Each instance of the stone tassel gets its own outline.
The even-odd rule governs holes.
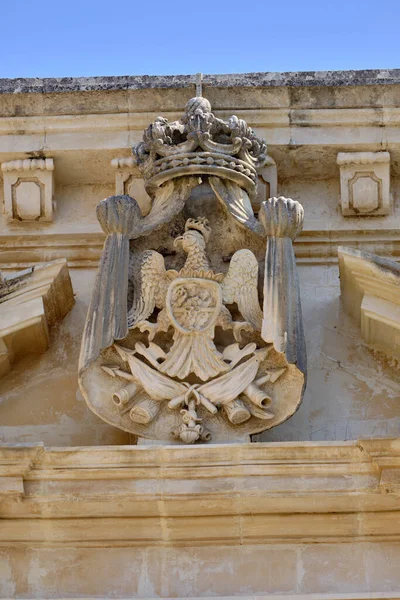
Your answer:
[[[107,235],[100,261],[85,325],[82,341],[79,365],[79,372],[83,371],[100,353],[102,349],[109,347],[117,339],[123,339],[128,333],[127,303],[128,287],[129,245],[129,235],[137,222],[142,218],[139,206],[130,196],[123,195],[110,197],[100,202],[97,208],[97,217],[103,230]]]
[[[264,228],[267,238],[265,265],[262,337],[266,343],[273,343],[275,350],[285,354],[288,363],[295,364],[302,372],[306,374],[306,351],[302,319],[298,277],[293,247],[293,241],[301,231],[303,225],[304,213],[302,206],[298,202],[282,197],[270,199],[262,203],[259,214],[259,218]]]

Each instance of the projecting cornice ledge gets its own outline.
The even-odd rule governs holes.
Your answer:
[[[353,442],[325,443],[316,442],[209,445],[202,447],[162,446],[146,447],[133,446],[64,448],[45,448],[41,445],[9,446],[0,449],[0,515],[3,519],[0,531],[0,545],[41,544],[86,545],[187,544],[220,543],[245,544],[259,542],[289,541],[294,542],[400,539],[400,439],[372,439]]]
[[[14,362],[18,359],[30,353],[38,354],[46,351],[49,344],[49,328],[64,318],[74,304],[74,296],[66,260],[60,259],[28,269],[14,277],[6,278],[0,274],[0,377],[10,371]]]
[[[366,252],[350,248],[338,247],[341,293],[344,309],[354,318],[361,328],[361,334],[366,343],[385,354],[391,358],[400,359],[400,266],[397,262]]]

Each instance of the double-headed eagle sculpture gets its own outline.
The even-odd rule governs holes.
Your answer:
[[[182,119],[174,124],[160,117],[145,132],[142,143],[133,150],[152,202],[152,210],[143,217],[136,202],[128,196],[111,197],[101,202],[97,210],[99,220],[107,236],[83,337],[80,364],[80,384],[89,406],[104,419],[138,435],[167,441],[173,437],[184,443],[238,437],[257,432],[288,418],[300,403],[305,383],[305,351],[297,277],[292,241],[301,230],[304,213],[299,203],[283,198],[268,199],[261,204],[258,218],[254,215],[251,202],[257,187],[257,171],[265,161],[266,146],[241,119],[232,116],[227,123],[215,117],[207,100],[198,96],[188,102]],[[174,220],[186,206],[195,208],[191,190],[204,183],[209,184],[219,204],[225,208],[225,221],[231,220],[266,247],[262,308],[259,299],[259,263],[254,253],[241,247],[231,255],[227,272],[218,272],[212,268],[213,236],[209,221],[205,216],[187,218],[182,234],[174,237],[174,252],[184,252],[180,270],[167,268],[163,254],[156,250],[158,229]],[[139,251],[129,242],[147,236],[149,247]]]

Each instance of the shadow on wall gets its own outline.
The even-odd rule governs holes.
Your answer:
[[[338,266],[299,266],[302,305],[308,357],[308,382],[302,405],[293,417],[281,425],[254,438],[253,441],[334,441],[351,440],[368,437],[396,437],[400,435],[399,407],[400,403],[400,387],[398,366],[381,354],[367,347],[361,338],[360,330],[350,317],[345,314],[341,305],[338,272]]]

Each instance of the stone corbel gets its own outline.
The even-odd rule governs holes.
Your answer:
[[[23,356],[30,353],[44,353],[49,346],[49,328],[57,322],[63,319],[72,307],[74,303],[74,296],[66,260],[62,259],[32,268],[14,278],[4,279],[0,287],[0,377],[10,371],[14,361]]]
[[[340,152],[337,157],[337,163],[340,169],[340,203],[343,216],[378,216],[389,215],[391,208],[390,181],[390,152]]]
[[[3,174],[4,196],[4,209],[6,220],[10,222],[21,221],[33,221],[52,222],[54,217],[54,205],[53,201],[54,189],[54,162],[52,158],[44,159],[31,159],[15,160],[2,163],[1,168]]]
[[[141,210],[142,215],[146,216],[149,212],[151,208],[151,199],[145,190],[144,183],[142,176],[137,166],[134,157],[118,157],[111,160],[111,165],[115,170],[115,195],[129,195],[136,200]]]
[[[342,301],[345,309],[356,321],[360,327],[362,337],[367,344],[384,353],[389,357],[400,360],[400,266],[393,260],[381,258],[376,255],[350,248],[338,247],[341,293]]]

